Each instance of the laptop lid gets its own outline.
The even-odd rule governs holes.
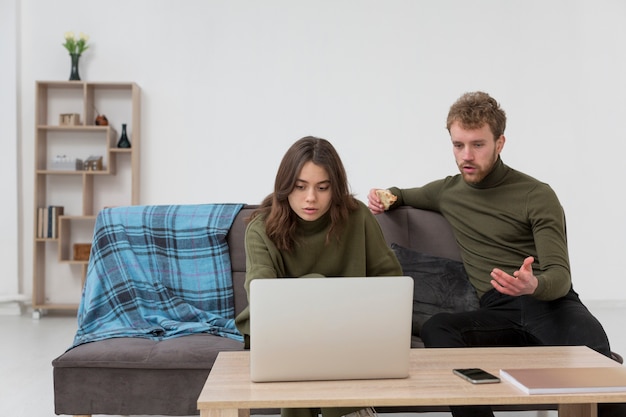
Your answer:
[[[403,378],[408,377],[413,296],[413,281],[411,277],[351,277],[340,278],[254,279],[250,285],[250,368],[252,381],[286,381]]]

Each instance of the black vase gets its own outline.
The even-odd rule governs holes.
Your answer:
[[[69,81],[75,80],[80,80],[79,70],[78,68],[80,55],[71,53],[70,55],[71,59],[71,71]]]
[[[122,124],[122,132],[119,140],[117,144],[118,149],[119,148],[130,148],[131,144],[129,140],[127,135],[126,124]]]

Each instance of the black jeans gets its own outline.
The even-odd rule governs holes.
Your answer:
[[[511,297],[492,290],[481,296],[479,310],[461,313],[439,313],[429,319],[423,326],[420,333],[426,347],[432,348],[443,347],[487,347],[548,345],[552,346],[585,345],[610,358],[610,348],[607,336],[601,324],[589,311],[580,300],[577,293],[572,289],[564,297],[551,301],[542,301],[529,296]],[[493,413],[490,406],[451,407],[452,414],[456,417],[492,417]],[[626,404],[599,404],[598,417],[626,416]]]

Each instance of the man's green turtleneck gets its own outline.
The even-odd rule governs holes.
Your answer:
[[[497,267],[510,274],[519,269],[527,256],[534,256],[533,270],[539,284],[533,296],[542,300],[552,300],[564,296],[571,288],[571,281],[564,213],[556,195],[550,186],[507,166],[499,158],[493,170],[481,182],[474,184],[466,183],[460,174],[432,182],[422,187],[408,189],[390,188],[391,192],[399,197],[394,206],[406,205],[440,212],[450,223],[461,248],[463,261],[470,280],[480,295],[492,289],[490,272]]]

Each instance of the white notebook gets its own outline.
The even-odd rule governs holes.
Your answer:
[[[413,281],[411,277],[353,277],[349,278],[304,278],[254,279],[250,286],[250,360],[251,380],[257,382],[356,379],[403,378],[408,377],[413,296]]]
[[[621,392],[626,391],[626,368],[621,366],[617,367],[558,368],[514,369],[500,369],[501,378],[510,382],[521,390],[529,394],[583,393],[588,392]]]

